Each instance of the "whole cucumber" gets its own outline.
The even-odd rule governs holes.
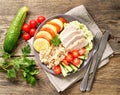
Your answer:
[[[8,30],[4,40],[4,46],[3,44],[4,51],[8,53],[12,53],[12,51],[14,48],[17,42],[20,35],[22,26],[25,20],[28,9],[27,7],[23,7],[19,9],[16,15],[13,19],[11,24]]]

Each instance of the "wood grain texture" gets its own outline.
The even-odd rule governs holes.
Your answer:
[[[10,24],[12,19],[16,13],[19,8],[23,6],[27,6],[29,9],[29,13],[26,22],[29,22],[29,20],[37,18],[37,16],[42,15],[49,17],[58,14],[62,14],[79,5],[84,4],[86,8],[102,31],[106,29],[110,30],[111,36],[111,37],[109,41],[112,48],[113,48],[115,56],[111,58],[109,64],[99,70],[98,70],[95,82],[93,86],[93,88],[91,92],[84,93],[80,92],[79,88],[81,80],[77,82],[63,92],[59,93],[56,90],[50,82],[47,77],[42,68],[40,68],[40,72],[38,76],[38,82],[36,86],[35,87],[31,87],[27,84],[20,78],[13,82],[8,81],[6,78],[4,73],[0,72],[0,95],[120,95],[120,67],[119,63],[120,59],[120,0],[7,0],[7,2],[4,0],[0,0],[0,45],[4,44],[3,43],[4,36]],[[21,47],[23,47],[27,43],[21,39],[20,39],[14,52],[15,52],[14,56],[20,56],[21,54]],[[29,55],[34,58],[34,56],[33,52]]]

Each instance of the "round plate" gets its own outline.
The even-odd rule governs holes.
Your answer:
[[[68,21],[66,22],[70,22],[76,20],[84,24],[85,24],[82,19],[79,19],[75,17],[69,15],[61,14],[59,15],[53,16],[47,19],[41,24],[39,25],[34,36],[34,38],[33,42],[34,42],[36,34],[37,34],[38,31],[39,33],[40,28],[45,24],[47,24],[45,23],[55,18],[63,17],[64,18]],[[52,71],[54,70],[50,69],[44,64],[40,61],[39,53],[34,49],[34,51],[35,57],[38,62],[42,68],[46,70],[48,72],[52,74],[57,75]],[[91,51],[88,56],[88,59],[84,61],[83,66],[82,64],[81,68],[78,69],[78,73],[79,72],[83,69],[85,68],[85,67],[88,63],[91,57],[92,53],[92,51]],[[72,74],[71,72],[70,74]]]

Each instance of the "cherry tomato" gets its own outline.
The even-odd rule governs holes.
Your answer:
[[[78,50],[73,50],[72,52],[72,56],[77,58],[78,56],[79,58],[79,54],[80,55]]]
[[[61,69],[59,65],[55,66],[53,68],[54,73],[57,74],[61,74]]]
[[[35,20],[30,20],[30,27],[32,28],[36,28],[37,24],[37,21]]]
[[[71,53],[68,53],[66,57],[64,58],[69,62],[73,61],[73,57]]]
[[[81,55],[84,55],[85,53],[85,48],[81,48],[79,51],[80,56]]]
[[[72,64],[76,66],[80,64],[80,59],[78,58],[74,58],[72,62]]]
[[[36,31],[37,30],[33,28],[29,30],[31,31],[28,33],[32,36],[34,36],[34,35]]]
[[[29,33],[24,33],[22,37],[23,39],[27,41],[28,40],[31,38]]]
[[[26,25],[25,23],[22,27],[22,30],[25,32],[29,32],[30,30],[30,25],[26,23]]]
[[[71,63],[69,62],[68,62],[65,58],[63,61],[64,64],[69,65]]]
[[[46,18],[43,16],[38,16],[37,21],[38,23],[42,23]]]

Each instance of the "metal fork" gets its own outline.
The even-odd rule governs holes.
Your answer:
[[[102,35],[102,33],[101,32],[97,32],[93,40],[93,44],[94,44],[92,58],[90,60],[87,70],[85,73],[84,77],[81,83],[80,88],[81,91],[86,91],[88,81],[89,77],[89,75],[91,67],[95,53],[96,53],[99,47],[100,42]]]

